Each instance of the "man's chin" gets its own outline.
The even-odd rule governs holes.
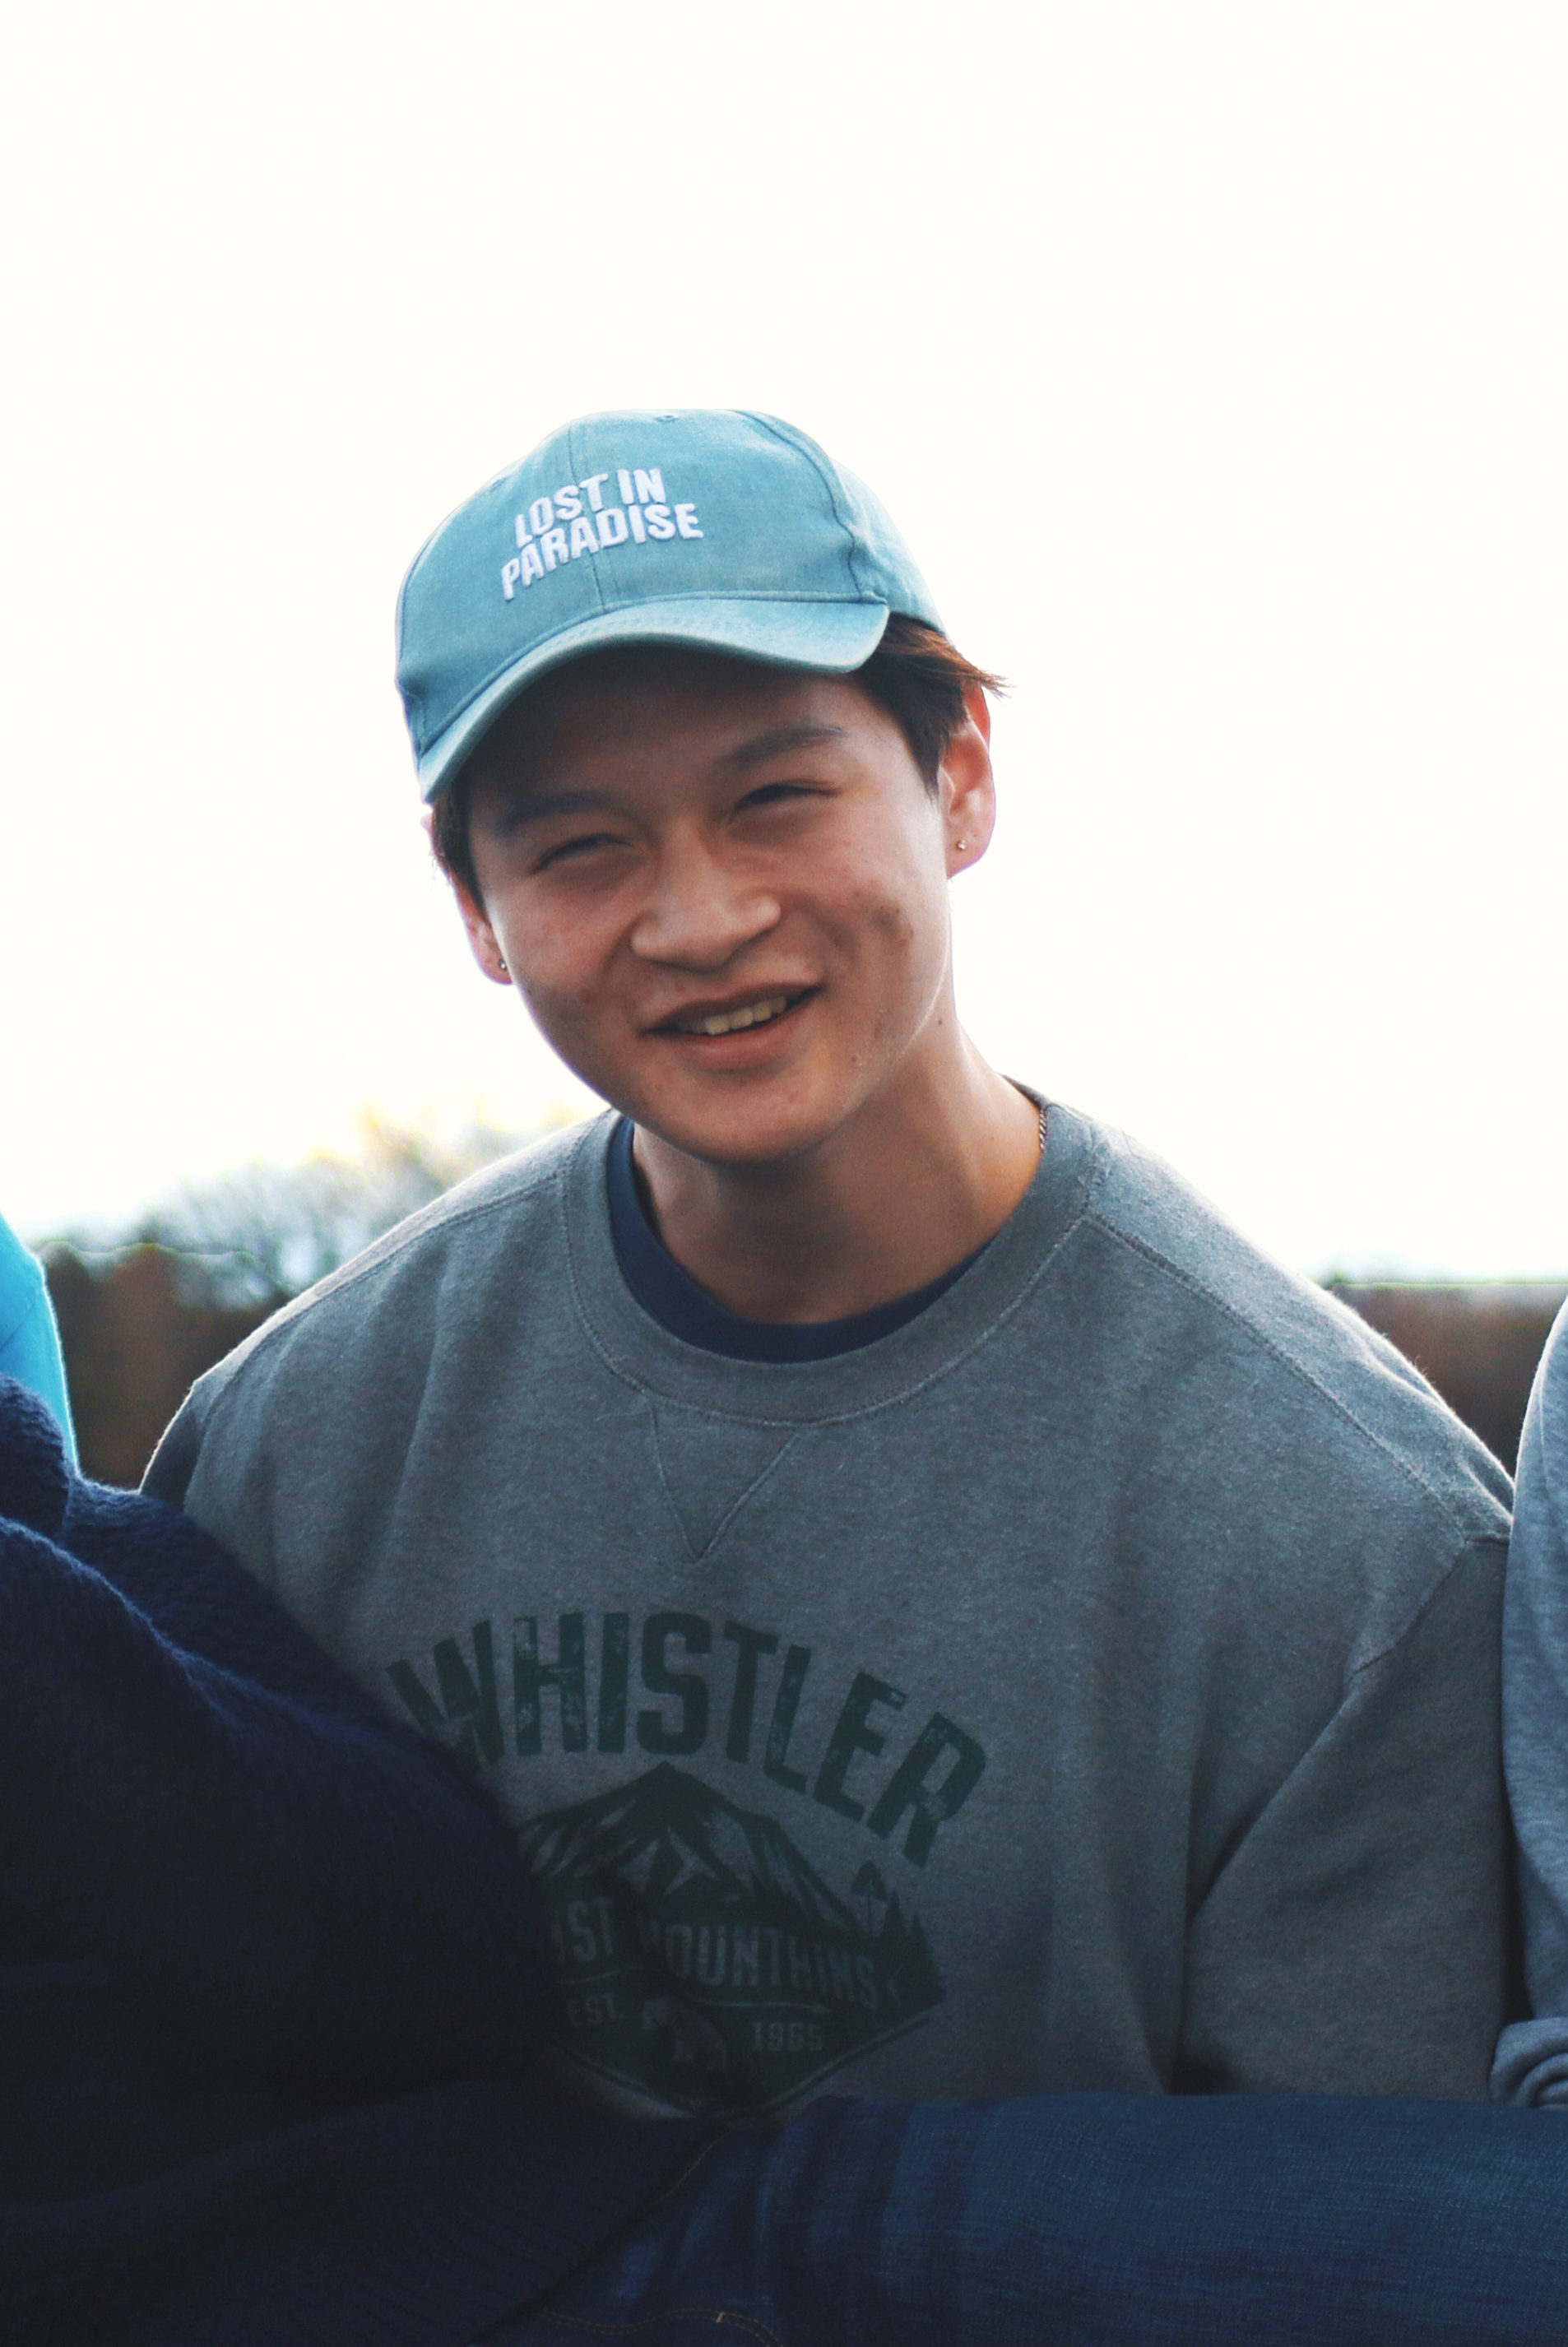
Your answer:
[[[637,1125],[675,1151],[715,1171],[751,1172],[799,1163],[827,1142],[842,1120],[833,1115],[804,1111],[799,1105],[781,1106],[762,1102],[731,1102],[713,1105],[712,1110],[673,1109],[661,1102],[655,1113],[629,1111]]]

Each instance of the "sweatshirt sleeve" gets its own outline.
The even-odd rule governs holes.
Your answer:
[[[188,1488],[201,1446],[207,1397],[203,1389],[204,1380],[197,1383],[159,1440],[143,1477],[141,1491],[174,1508],[184,1508]]]
[[[1567,1307],[1556,1322],[1538,1369],[1522,1437],[1515,1514],[1504,1606],[1503,1671],[1504,1751],[1510,1795],[1520,1848],[1527,1982],[1534,2019],[1512,2025],[1502,2032],[1492,2075],[1492,2093],[1498,2100],[1568,2107],[1568,1313]]]
[[[438,1755],[380,1717],[263,1593],[194,1525],[146,1500],[79,1487],[59,1542],[15,1522],[0,1523],[0,1888],[69,1954],[108,1963],[192,2054],[315,2092],[404,2090],[464,2076],[515,2075],[532,2049],[548,1957],[530,1885],[491,1807]]]
[[[1484,2099],[1492,2049],[1504,2013],[1512,1957],[1505,1809],[1498,1732],[1498,1630],[1504,1546],[1491,1539],[1469,1544],[1398,1644],[1355,1672],[1332,1718],[1243,1837],[1199,1905],[1189,1933],[1179,2085],[1216,2091],[1353,2092],[1448,2099]]]
[[[59,1337],[42,1266],[0,1217],[0,1374],[15,1378],[44,1401],[56,1420],[71,1463],[76,1461],[75,1438]]]

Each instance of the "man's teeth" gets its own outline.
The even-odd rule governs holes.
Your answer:
[[[772,1020],[788,1009],[790,999],[786,995],[762,999],[755,1003],[688,1022],[680,1022],[680,1031],[712,1037],[720,1036]]]

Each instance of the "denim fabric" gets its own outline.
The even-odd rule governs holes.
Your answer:
[[[716,2146],[696,2173],[532,2317],[487,2335],[494,2347],[585,2347],[616,2339],[657,2347],[1549,2347],[1568,2337],[1568,2120],[1553,2112],[1374,2099],[1069,2095],[980,2105],[820,2102],[779,2136],[737,2135]]]

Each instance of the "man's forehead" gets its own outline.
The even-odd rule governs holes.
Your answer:
[[[568,661],[538,681],[513,705],[521,723],[538,722],[559,712],[600,708],[610,704],[690,703],[693,708],[779,706],[815,699],[846,682],[816,671],[793,669],[734,655],[681,646],[641,644],[603,649]]]
[[[794,750],[845,743],[863,724],[876,728],[884,713],[852,681],[717,655],[639,647],[577,661],[540,681],[497,722],[477,755],[475,768],[521,784],[568,757],[574,760],[626,750],[646,753],[674,739],[687,741],[714,770],[743,772]]]

